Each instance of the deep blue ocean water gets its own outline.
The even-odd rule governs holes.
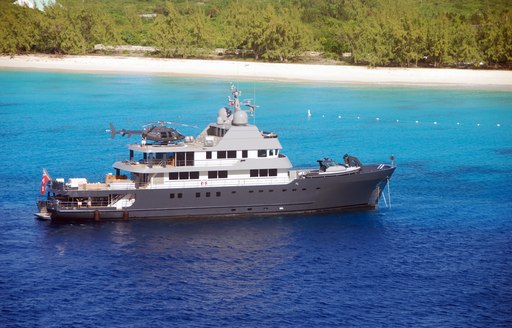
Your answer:
[[[33,219],[43,166],[54,177],[83,177],[100,181],[115,160],[126,159],[128,138],[110,139],[105,130],[111,121],[119,128],[136,129],[148,121],[169,120],[203,127],[215,119],[218,108],[226,104],[230,80],[125,75],[66,74],[60,73],[0,71],[0,311],[0,327],[106,326],[111,327],[226,326],[236,327],[329,326],[384,327],[512,327],[512,92],[428,87],[334,85],[239,81],[242,98],[257,98],[256,124],[263,130],[278,133],[285,152],[296,166],[314,166],[315,160],[326,156],[340,159],[345,152],[358,156],[363,163],[387,161],[392,153],[398,168],[391,182],[391,208],[381,207],[378,211],[279,217],[229,219],[128,221],[93,224],[58,225]],[[201,130],[183,126],[184,134],[197,135]]]

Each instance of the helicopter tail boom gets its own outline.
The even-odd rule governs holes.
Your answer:
[[[123,129],[118,131],[111,122],[109,123],[110,129],[105,131],[111,133],[111,137],[112,139],[115,138],[115,135],[118,134],[122,136],[128,135],[128,137],[130,137],[134,134],[141,134],[145,131],[137,130],[129,130]]]

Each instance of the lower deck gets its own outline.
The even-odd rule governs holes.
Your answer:
[[[75,192],[71,195],[60,194],[49,198],[48,207],[53,219],[71,219],[86,220],[167,217],[191,217],[227,215],[278,214],[358,208],[372,208],[377,205],[380,193],[395,167],[388,167],[377,170],[370,168],[359,173],[344,175],[304,175],[287,184],[279,185],[229,186],[218,187],[208,186],[193,188],[128,190],[123,193],[107,191],[94,193],[85,191]]]

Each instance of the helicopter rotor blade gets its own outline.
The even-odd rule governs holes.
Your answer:
[[[177,122],[167,121],[157,121],[153,122],[149,122],[142,126],[145,128],[152,126],[161,125],[159,126],[172,125],[184,126],[186,127],[199,128],[199,127],[195,125],[191,125]]]
[[[182,123],[167,121],[163,122],[163,123],[171,125],[175,125],[188,127],[199,128],[199,127],[195,125],[191,125]]]

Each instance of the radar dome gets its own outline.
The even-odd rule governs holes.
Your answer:
[[[238,110],[236,111],[235,111],[232,123],[234,125],[247,125],[248,123],[248,116],[246,112],[242,110]]]
[[[228,117],[227,113],[226,108],[223,107],[219,109],[218,114],[217,120],[217,124],[221,124],[225,123],[225,122],[228,118]]]

